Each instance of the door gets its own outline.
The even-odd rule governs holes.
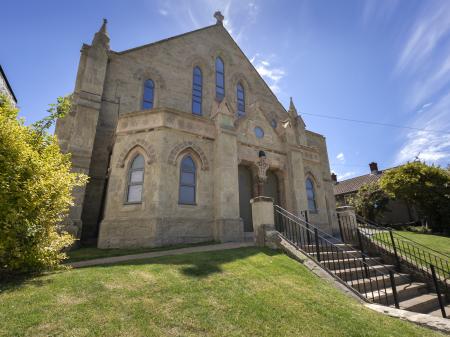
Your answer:
[[[251,170],[246,166],[241,165],[238,167],[239,183],[239,206],[240,216],[243,220],[244,226],[244,232],[253,232],[252,215],[250,200],[253,196],[252,195],[252,186],[253,186]]]
[[[266,183],[264,187],[264,191],[263,195],[266,196],[271,197],[273,200],[275,205],[280,205],[279,196],[279,192],[278,179],[276,175],[273,171],[267,171],[267,179]]]

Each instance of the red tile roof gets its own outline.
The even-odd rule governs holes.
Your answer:
[[[352,178],[338,182],[333,186],[334,191],[334,195],[338,195],[350,193],[358,191],[362,185],[375,181],[377,181],[382,175],[383,171],[380,171],[376,174],[369,174]]]

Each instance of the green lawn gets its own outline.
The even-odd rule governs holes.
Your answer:
[[[417,242],[425,246],[432,248],[432,249],[445,254],[450,255],[450,237],[436,235],[416,233],[408,231],[395,231],[398,233],[407,238]]]
[[[212,241],[210,242],[204,242],[196,244],[179,244],[168,246],[152,248],[145,248],[123,249],[101,249],[94,247],[83,247],[72,250],[67,253],[68,259],[63,262],[67,263],[100,258],[117,256],[159,251],[175,249],[197,246],[202,245],[214,244],[217,243]]]
[[[422,234],[406,231],[393,231],[397,249],[397,253],[402,257],[411,262],[424,266],[428,269],[430,264],[436,265],[436,273],[444,276],[448,276],[448,267],[450,264],[450,259],[425,248],[421,248],[420,251],[414,247],[421,247],[412,243],[408,244],[408,239],[412,240],[436,251],[446,254],[450,254],[450,238],[442,236],[427,234]],[[374,235],[373,238],[385,245],[392,247],[392,242],[388,233],[386,232]],[[434,255],[436,255],[440,258],[435,259]],[[445,261],[449,261],[446,265]]]
[[[0,295],[0,336],[244,336],[321,336],[444,336],[430,330],[371,311],[355,301],[347,297],[311,273],[302,265],[284,255],[252,247],[233,250],[161,257],[112,265],[69,270],[34,278],[19,284],[3,285]]]

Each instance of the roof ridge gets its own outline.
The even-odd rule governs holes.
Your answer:
[[[149,43],[136,47],[117,52],[118,51],[114,51],[114,53],[118,54],[122,54],[141,49],[149,46],[168,41],[174,39],[178,38],[194,33],[201,31],[218,26],[217,24],[213,24],[208,26],[197,29],[180,34],[170,37],[159,40]]]

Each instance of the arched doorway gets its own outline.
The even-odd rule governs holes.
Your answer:
[[[244,226],[244,232],[253,232],[252,213],[250,202],[250,200],[253,196],[252,189],[253,191],[253,184],[252,173],[249,167],[242,165],[238,165],[239,187],[239,211],[240,216],[243,220]]]
[[[264,191],[263,195],[266,196],[271,197],[276,205],[280,205],[280,198],[279,181],[277,175],[272,171],[267,171],[267,178],[266,182],[264,186]]]

